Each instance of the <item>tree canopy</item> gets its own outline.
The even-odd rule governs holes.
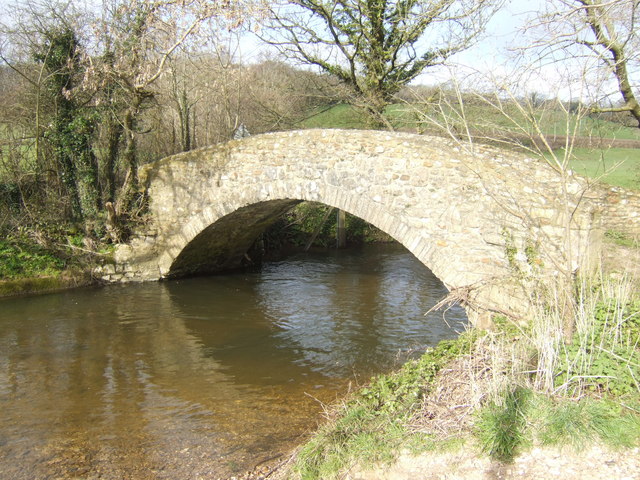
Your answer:
[[[383,110],[400,89],[430,67],[441,64],[454,54],[471,46],[483,30],[486,22],[497,6],[495,1],[445,0],[420,1],[416,0],[344,0],[338,1],[316,0],[296,0],[273,5],[268,29],[262,37],[288,57],[309,65],[314,65],[339,79],[350,88],[353,94],[351,102],[367,111],[375,123],[384,124]]]

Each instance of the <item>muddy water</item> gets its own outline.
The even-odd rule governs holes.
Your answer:
[[[36,297],[0,300],[0,479],[172,479],[223,478],[247,470],[293,446],[320,421],[321,404],[344,394],[349,385],[390,369],[412,352],[454,336],[466,318],[459,308],[427,317],[423,314],[446,292],[442,284],[407,251],[396,245],[320,254],[305,254],[265,265],[261,271],[170,282],[78,290]]]

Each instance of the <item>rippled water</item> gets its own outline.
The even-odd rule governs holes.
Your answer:
[[[0,300],[0,478],[15,479],[75,478],[134,479],[222,478],[250,468],[293,446],[320,418],[321,402],[330,402],[345,392],[349,382],[388,370],[412,352],[456,335],[465,319],[462,309],[448,310],[445,322],[441,313],[423,315],[446,292],[442,284],[407,251],[397,246],[379,246],[355,250],[301,255],[267,265],[259,272],[199,278],[171,282],[76,290],[52,295]]]

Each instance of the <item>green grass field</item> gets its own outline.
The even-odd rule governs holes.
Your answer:
[[[640,140],[640,129],[624,126],[596,117],[583,117],[577,126],[575,117],[569,117],[561,111],[540,111],[536,119],[545,133],[549,135],[572,135],[607,138]],[[533,133],[530,121],[526,119],[523,113],[516,111],[507,112],[510,118],[487,106],[473,105],[465,107],[464,120],[476,131],[503,133],[507,131],[520,134]],[[453,110],[443,111],[427,110],[423,113],[419,109],[408,104],[393,104],[386,109],[387,116],[394,127],[401,129],[420,129],[432,130],[436,127],[430,123],[430,118],[441,124],[445,121],[460,128],[464,122],[459,113]],[[350,106],[345,104],[340,104],[327,109],[319,109],[300,124],[300,128],[340,128],[351,129],[368,128],[365,114]]]
[[[575,172],[591,178],[598,179],[604,183],[629,189],[640,190],[640,149],[635,149],[613,148],[605,150],[597,150],[581,148],[574,150],[571,165]]]
[[[322,108],[315,111],[306,119],[300,125],[301,128],[333,128],[356,129],[366,128],[366,121],[362,114],[349,105],[344,104],[340,104],[329,108]]]

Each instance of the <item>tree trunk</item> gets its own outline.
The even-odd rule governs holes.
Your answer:
[[[104,170],[105,186],[104,190],[105,202],[114,202],[116,195],[116,168],[118,157],[120,150],[120,143],[123,132],[122,124],[115,118],[115,114],[109,114],[107,128],[107,152],[105,160]]]
[[[124,162],[128,169],[127,178],[123,187],[119,201],[116,207],[116,213],[120,215],[125,212],[129,212],[134,203],[139,182],[138,173],[137,144],[135,134],[136,119],[143,100],[143,94],[136,92],[133,97],[132,103],[126,112],[124,118],[124,126],[125,147],[123,156]]]
[[[190,116],[190,108],[188,102],[187,94],[186,90],[182,90],[179,105],[179,115],[180,119],[182,151],[187,151],[191,150],[191,139]]]
[[[56,118],[52,124],[50,138],[55,154],[55,158],[58,165],[59,176],[69,198],[71,206],[71,211],[70,215],[72,220],[79,221],[83,220],[82,208],[78,189],[76,165],[70,153],[72,146],[68,143],[69,135],[68,129],[73,119],[71,108],[67,101],[62,101],[60,106],[56,114]]]
[[[337,248],[346,248],[346,212],[342,210],[338,210],[337,217],[337,227],[336,231],[337,237]]]
[[[78,191],[82,210],[82,214],[85,225],[85,229],[87,233],[95,233],[96,224],[95,224],[100,208],[100,197],[99,192],[97,164],[90,145],[86,145],[84,149],[80,150],[77,154]]]

